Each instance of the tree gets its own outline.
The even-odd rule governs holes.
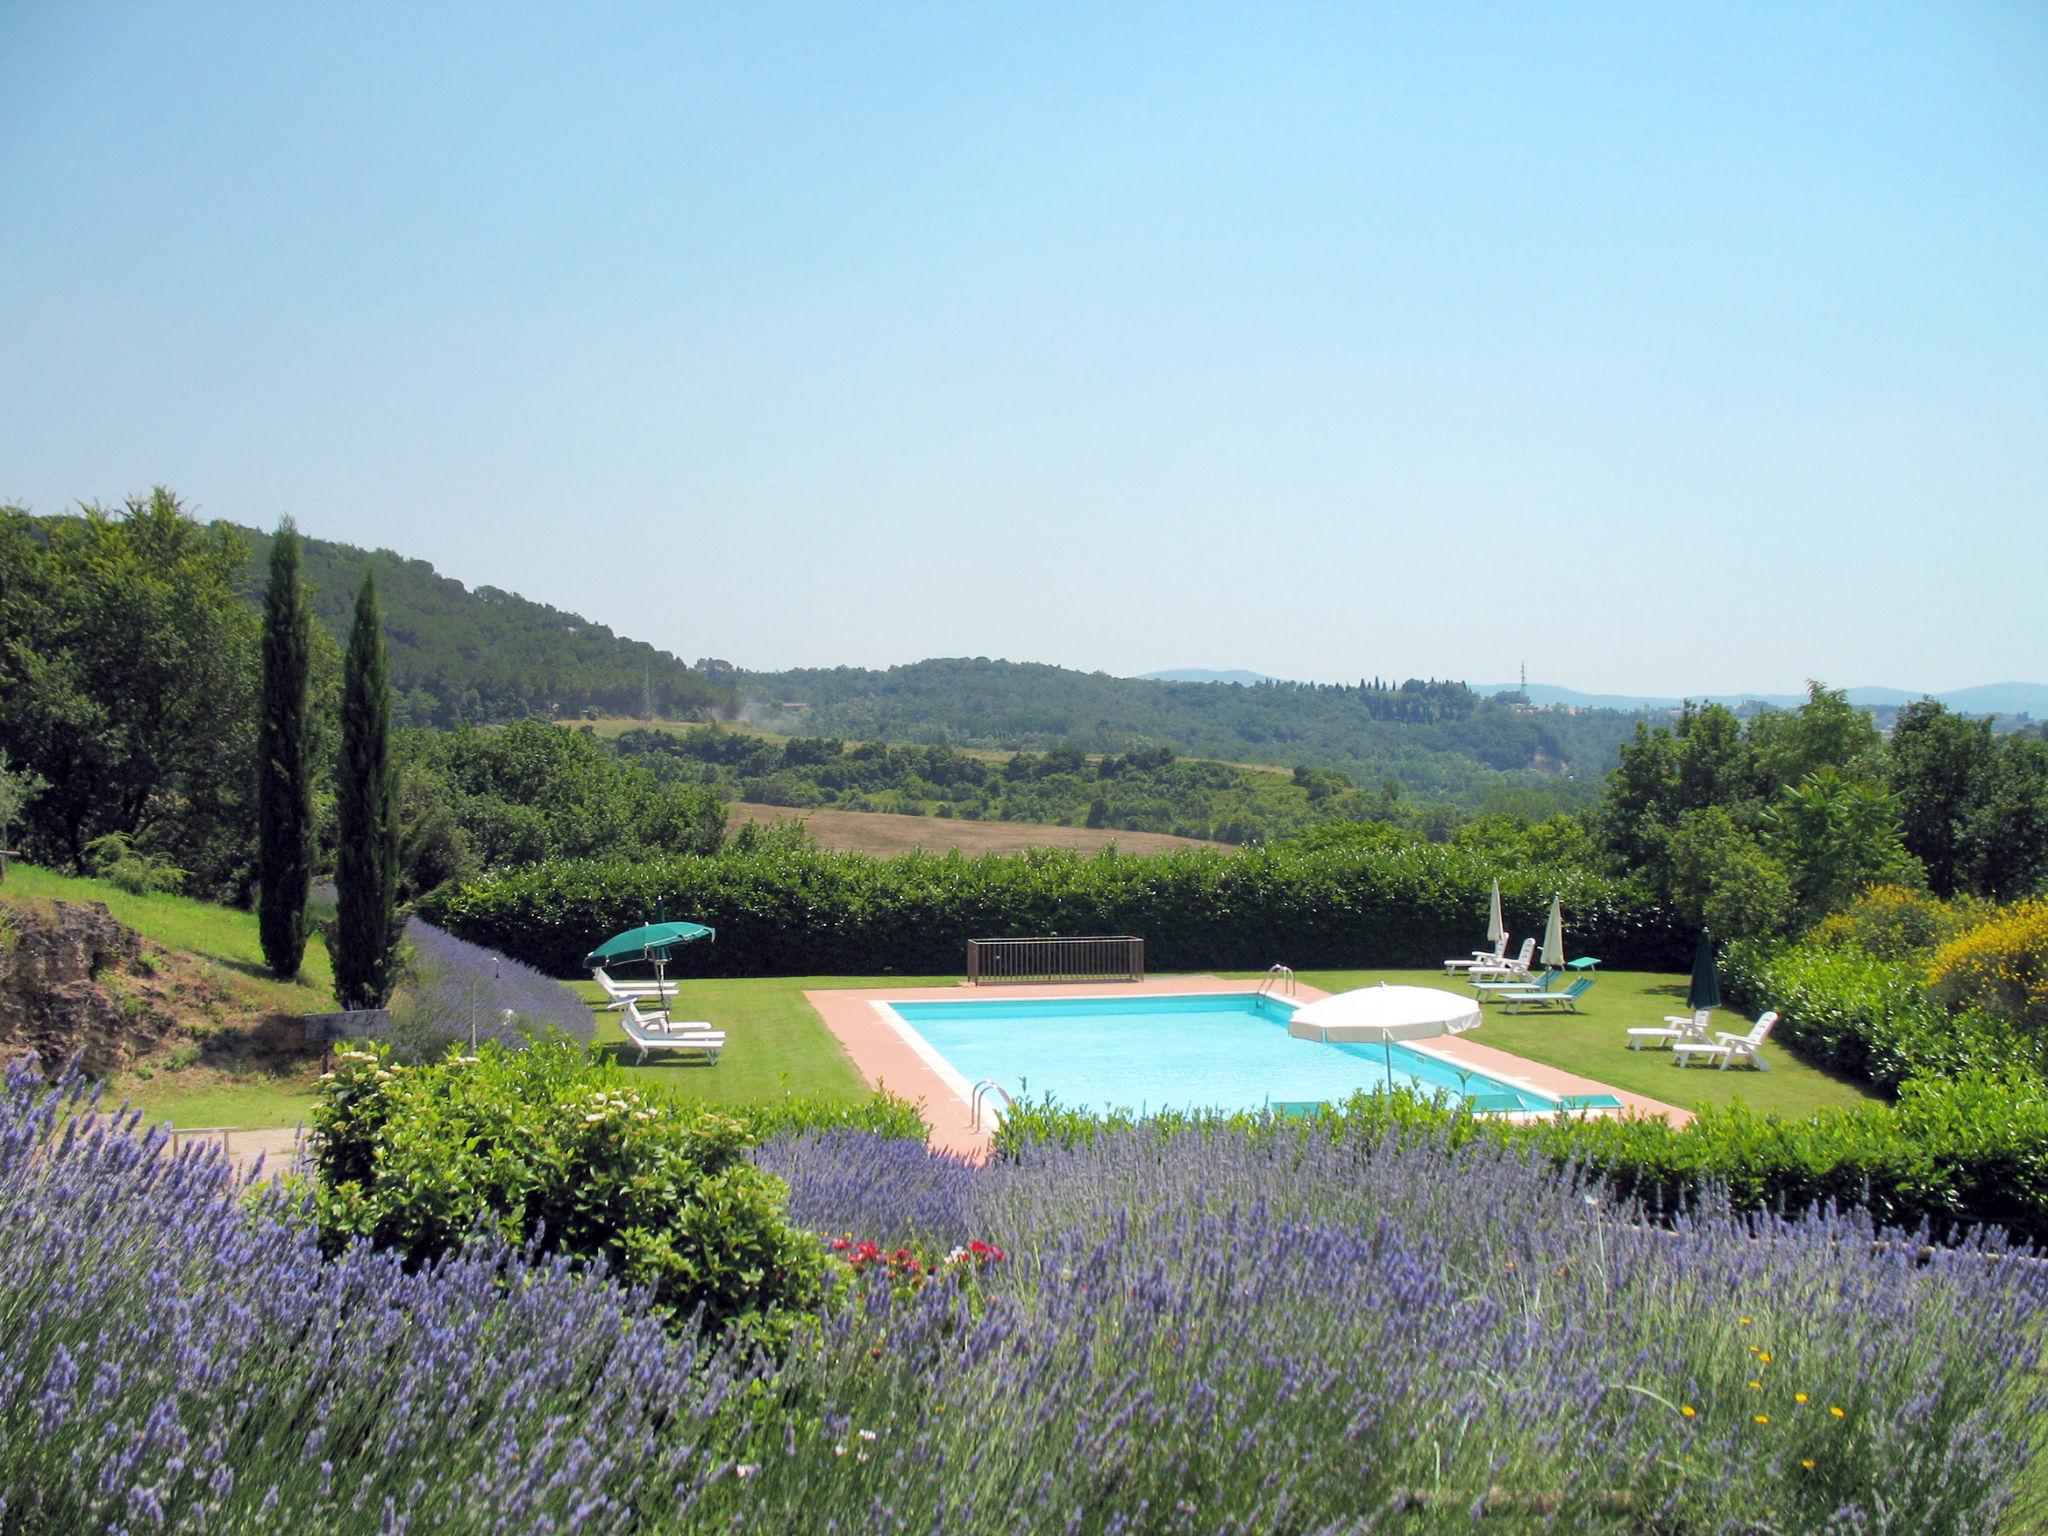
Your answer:
[[[257,751],[259,931],[265,961],[278,978],[297,976],[306,942],[305,911],[312,869],[312,786],[309,713],[313,615],[300,572],[299,538],[289,517],[281,522],[271,550],[270,577],[263,608],[263,674]]]
[[[1795,785],[1822,768],[1832,768],[1844,779],[1873,783],[1885,777],[1884,743],[1868,711],[1847,702],[1845,692],[1810,681],[1808,702],[1792,713],[1768,712],[1750,722],[1747,739],[1763,793],[1772,794],[1785,787]]]
[[[337,1000],[347,1009],[382,1008],[394,987],[401,922],[395,901],[400,859],[394,771],[390,754],[390,695],[380,614],[373,577],[366,569],[357,597],[354,619],[344,663],[340,762],[337,777],[338,839],[336,861],[338,909],[332,945]]]
[[[114,512],[87,505],[79,516],[34,520],[17,509],[0,509],[0,732],[28,768],[48,781],[23,826],[23,848],[35,857],[84,870],[88,845],[111,832],[193,871],[195,887],[212,896],[246,899],[255,829],[251,781],[259,624],[239,590],[248,559],[244,543],[223,526],[203,527],[185,513],[175,495],[162,487]]]
[[[1778,936],[1788,925],[1794,908],[1793,880],[1785,868],[1724,807],[1711,806],[1683,813],[1670,839],[1673,874],[1672,901],[1689,922],[1700,923],[1726,938]]]
[[[48,787],[47,782],[30,770],[10,768],[8,750],[0,746],[0,880],[4,880],[9,849],[7,845],[13,829],[27,803]]]
[[[1905,847],[1923,862],[1931,890],[1944,900],[1954,895],[1967,879],[1965,841],[1972,821],[1992,795],[1998,752],[1989,720],[1975,721],[1950,713],[1942,703],[1923,698],[1901,709],[1889,740],[1890,784],[1899,802]]]
[[[1764,845],[1791,874],[1803,920],[1810,921],[1843,908],[1862,890],[1879,883],[1919,885],[1924,877],[1920,866],[1902,846],[1896,799],[1876,784],[1851,780],[1825,765],[1783,791],[1763,813]]]

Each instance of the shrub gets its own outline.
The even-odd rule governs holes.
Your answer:
[[[1986,903],[1964,896],[1945,902],[1922,891],[1889,884],[1870,888],[1841,913],[1830,915],[1817,925],[1809,938],[1826,947],[1852,946],[1877,959],[1894,962],[1920,960],[1986,916]]]
[[[91,1531],[376,1533],[674,1529],[720,1464],[704,1441],[759,1370],[660,1326],[624,1287],[555,1258],[530,1258],[492,1242],[469,1246],[409,1272],[396,1255],[355,1244],[325,1259],[302,1209],[273,1190],[238,1203],[235,1176],[217,1150],[194,1143],[172,1155],[162,1129],[140,1134],[136,1118],[95,1117],[75,1075],[52,1087],[17,1063],[0,1091],[0,1481],[9,1536],[60,1536]]]
[[[1129,932],[1147,939],[1149,965],[1159,970],[1262,969],[1279,960],[1295,966],[1434,966],[1447,954],[1466,951],[1484,927],[1494,864],[1482,854],[1431,845],[1388,847],[1367,843],[1308,848],[1253,848],[1232,856],[1200,850],[1144,858],[1038,850],[1014,857],[911,854],[891,860],[787,845],[713,857],[630,863],[550,861],[517,873],[487,876],[433,893],[420,904],[423,917],[556,975],[574,974],[593,941],[665,910],[716,926],[718,942],[691,948],[686,963],[715,975],[955,973],[971,936]],[[1572,947],[1617,967],[1684,968],[1694,939],[1672,913],[1628,885],[1567,866],[1520,866],[1501,872],[1510,927],[1536,933],[1554,890],[1562,892]]]
[[[835,1132],[861,1132],[893,1140],[925,1142],[930,1132],[917,1103],[886,1091],[878,1091],[853,1102],[812,1098],[792,1094],[732,1107],[732,1112],[744,1121],[757,1141],[780,1135]]]
[[[2038,898],[2015,904],[1941,946],[1928,966],[1929,981],[1936,995],[1955,1006],[1982,1008],[2035,1034],[2048,1033],[2048,899]]]
[[[521,1049],[538,1037],[553,1030],[588,1045],[596,1029],[589,1004],[560,983],[515,960],[457,938],[414,917],[406,922],[405,967],[401,984],[391,1003],[392,1028],[384,1038],[406,1063],[436,1061],[454,1047],[491,1040],[512,1049]]]
[[[1737,1211],[1794,1212],[1832,1205],[1865,1206],[1878,1221],[1956,1236],[1973,1226],[1996,1227],[2030,1243],[2048,1243],[2048,1088],[2036,1080],[1967,1075],[1909,1083],[1897,1111],[1878,1106],[1791,1119],[1736,1106],[1704,1109],[1683,1129],[1652,1118],[1574,1118],[1511,1124],[1405,1094],[1361,1094],[1302,1118],[1257,1112],[1199,1112],[1139,1117],[1127,1112],[1100,1115],[1044,1101],[1026,1102],[1005,1118],[993,1142],[997,1158],[1028,1158],[1037,1146],[1082,1147],[1122,1134],[1246,1137],[1266,1143],[1298,1143],[1315,1137],[1369,1143],[1390,1138],[1406,1146],[1439,1139],[1453,1149],[1481,1140],[1539,1155],[1555,1166],[1598,1174],[1616,1192],[1670,1219],[1724,1197]]]
[[[1777,1034],[1812,1063],[1893,1092],[1914,1076],[1950,1076],[1967,1071],[2040,1077],[2048,1072],[2048,1053],[2039,1042],[2004,1019],[1980,1009],[1951,1010],[1931,995],[1917,964],[1876,960],[1856,948],[1829,948],[1817,942],[1776,949],[1741,940],[1729,946],[1722,959],[1723,986],[1733,1005],[1755,1011],[1771,1007],[1782,1014]]]
[[[705,1527],[856,1530],[887,1514],[904,1528],[970,1531],[1474,1531],[1736,1532],[1889,1529],[1957,1535],[1992,1530],[2035,1448],[2031,1372],[2048,1271],[1965,1248],[1927,1262],[1858,1215],[1732,1216],[1713,1195],[1661,1230],[1609,1187],[1493,1138],[1293,1122],[1101,1130],[1083,1146],[1031,1145],[990,1166],[931,1180],[902,1143],[859,1152],[846,1137],[772,1145],[798,1203],[828,1206],[845,1190],[856,1232],[877,1207],[909,1207],[886,1189],[862,1203],[846,1169],[921,1188],[1010,1255],[978,1277],[979,1311],[943,1290],[900,1305],[877,1287],[864,1309],[835,1316],[784,1363],[775,1385],[804,1409],[755,1417],[733,1453],[751,1475],[713,1484],[699,1510]]]
[[[318,1219],[330,1252],[363,1237],[417,1265],[453,1252],[481,1226],[503,1241],[604,1263],[627,1282],[648,1287],[658,1307],[675,1318],[699,1313],[708,1328],[737,1327],[757,1338],[775,1338],[815,1296],[822,1261],[816,1245],[785,1222],[783,1184],[746,1161],[747,1127],[727,1114],[691,1113],[641,1094],[616,1067],[592,1060],[568,1041],[551,1040],[517,1054],[487,1043],[477,1056],[419,1068],[394,1063],[376,1046],[341,1052],[313,1115]]]
[[[85,845],[85,860],[94,875],[132,894],[148,895],[181,892],[188,877],[187,871],[166,859],[137,848],[128,834],[110,831]]]

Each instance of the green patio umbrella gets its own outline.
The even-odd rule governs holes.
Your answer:
[[[661,1000],[666,1007],[665,968],[671,949],[701,939],[715,938],[715,930],[705,925],[686,922],[658,922],[640,926],[614,936],[584,956],[585,967],[593,969],[621,962],[643,961],[654,965]]]
[[[1720,1008],[1721,999],[1711,937],[1708,931],[1702,929],[1692,973],[1687,1005],[1693,1011]]]
[[[1546,967],[1562,967],[1565,963],[1561,894],[1554,895],[1539,959]]]

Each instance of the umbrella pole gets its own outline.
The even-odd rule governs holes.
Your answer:
[[[1391,1049],[1390,1040],[1383,1037],[1383,1052],[1387,1077],[1387,1094],[1391,1096],[1393,1088],[1391,1065]]]

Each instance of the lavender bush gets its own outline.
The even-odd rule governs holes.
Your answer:
[[[356,1245],[323,1262],[304,1207],[281,1192],[242,1201],[219,1156],[78,1114],[77,1090],[15,1068],[0,1095],[0,1521],[6,1532],[502,1531],[1088,1533],[1586,1531],[1676,1536],[1774,1532],[2019,1533],[2043,1528],[2028,1504],[2046,1268],[1989,1241],[1929,1250],[1854,1215],[1736,1216],[1722,1202],[1661,1228],[1590,1180],[1496,1144],[1126,1131],[976,1169],[888,1138],[839,1130],[778,1139],[756,1156],[793,1183],[792,1207],[823,1232],[996,1241],[1008,1259],[910,1291],[878,1274],[840,1289],[774,1361],[709,1348],[687,1324],[657,1325],[642,1296],[532,1255],[476,1244],[416,1269]]]
[[[323,1262],[312,1229],[281,1193],[242,1207],[225,1160],[200,1146],[169,1156],[160,1130],[138,1135],[135,1120],[86,1120],[76,1077],[51,1086],[16,1065],[0,1095],[0,1530],[14,1533],[161,1532],[628,1531],[684,1522],[719,1469],[696,1442],[748,1379],[748,1370],[649,1319],[641,1299],[601,1278],[483,1244],[408,1274],[397,1258],[359,1246]]]
[[[850,1136],[790,1139],[758,1154],[793,1183],[792,1208],[822,1225],[986,1235],[1013,1255],[982,1277],[978,1311],[957,1295],[836,1322],[781,1372],[785,1391],[802,1383],[821,1411],[759,1426],[744,1451],[760,1470],[710,1492],[704,1512],[755,1523],[849,1528],[879,1510],[936,1529],[1117,1532],[1465,1529],[1490,1514],[1510,1528],[1661,1532],[1989,1532],[2020,1487],[2032,1452],[2033,1379],[2048,1269],[1983,1242],[1929,1251],[1854,1214],[1778,1219],[1714,1209],[1659,1228],[1599,1186],[1486,1141],[1462,1147],[1146,1130],[1107,1134],[1085,1148],[1042,1147],[976,1172]]]
[[[392,1004],[391,1042],[410,1061],[429,1061],[445,1055],[448,1047],[492,1040],[515,1050],[548,1031],[559,1031],[587,1045],[596,1030],[589,1005],[562,984],[509,957],[457,938],[417,918],[408,918],[405,931],[409,952],[408,974]]]

